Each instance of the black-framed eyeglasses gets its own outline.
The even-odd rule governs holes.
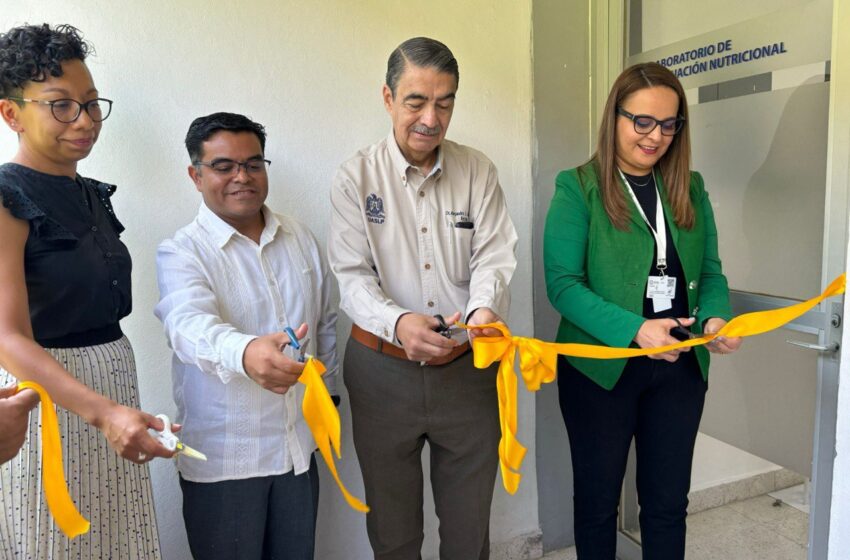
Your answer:
[[[98,98],[82,103],[73,99],[44,100],[16,97],[8,97],[7,99],[24,102],[35,103],[50,106],[53,117],[58,121],[66,124],[75,122],[79,117],[83,110],[86,111],[93,122],[103,122],[111,113],[112,105],[113,101],[105,98]]]
[[[217,159],[209,162],[199,161],[193,161],[193,165],[210,167],[214,172],[225,176],[238,174],[240,168],[244,167],[248,174],[257,174],[264,173],[272,161],[260,158],[255,158],[240,162],[229,159]]]
[[[649,134],[658,126],[660,126],[662,135],[669,136],[673,136],[680,131],[685,121],[684,117],[680,116],[664,120],[659,120],[649,115],[636,115],[624,110],[622,107],[618,107],[616,112],[620,115],[632,120],[635,132],[639,134]]]

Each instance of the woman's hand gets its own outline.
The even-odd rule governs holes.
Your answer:
[[[719,336],[707,344],[706,347],[710,352],[720,354],[728,354],[737,350],[742,344],[742,337],[734,337],[730,338]],[[728,323],[720,318],[714,317],[706,320],[704,331],[705,334],[713,334],[717,332]]]
[[[113,403],[111,407],[102,417],[98,423],[98,427],[118,454],[124,458],[141,465],[155,457],[172,458],[177,451],[170,451],[149,434],[148,429],[161,430],[165,427],[161,420],[145,412]],[[172,431],[178,431],[180,426],[172,425]]]
[[[25,441],[29,425],[29,413],[39,402],[38,394],[32,390],[17,391],[16,386],[12,386],[0,388],[0,464],[14,458]]]
[[[695,318],[681,318],[678,323],[672,319],[658,319],[646,320],[641,326],[634,340],[641,348],[653,348],[675,344],[681,342],[670,335],[670,330],[680,325],[687,327],[693,325]],[[680,353],[690,351],[689,347],[657,354],[652,354],[647,357],[654,359],[661,359],[671,362],[675,362],[678,358]]]

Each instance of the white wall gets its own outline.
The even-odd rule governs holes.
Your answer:
[[[308,222],[323,242],[327,236],[329,183],[337,165],[359,148],[386,135],[390,125],[379,95],[387,58],[394,46],[410,36],[429,35],[448,43],[460,62],[460,88],[449,138],[481,149],[496,162],[520,240],[510,323],[516,333],[532,332],[531,263],[531,1],[496,0],[436,1],[415,4],[401,1],[324,2],[248,0],[239,3],[153,0],[135,3],[97,1],[37,0],[0,13],[0,29],[27,22],[71,23],[83,30],[98,52],[88,63],[101,94],[116,101],[94,153],[80,165],[80,173],[120,185],[113,204],[127,229],[124,238],[134,258],[134,314],[122,323],[136,349],[143,409],[174,414],[170,385],[169,354],[160,325],[151,312],[157,300],[154,258],[156,244],[193,218],[201,199],[186,176],[187,155],[181,141],[192,118],[218,110],[241,112],[266,125],[268,133],[267,157],[274,162],[270,169],[270,206]],[[324,475],[317,558],[352,560],[369,557],[364,517],[347,509],[330,479]],[[513,498],[497,487],[490,536],[495,544],[538,530],[535,453],[527,454],[522,487]],[[180,513],[180,494],[172,464],[161,460],[152,466],[160,536],[167,560],[189,558]],[[363,496],[351,440],[349,411],[346,403],[341,407],[344,441],[341,475],[354,493]],[[520,392],[520,441],[534,444],[534,398]],[[0,132],[0,161],[13,155],[16,143],[11,132]],[[434,517],[429,515],[424,558],[436,558]]]

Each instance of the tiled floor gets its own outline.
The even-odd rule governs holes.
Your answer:
[[[576,557],[575,547],[570,547],[570,548],[552,552],[544,556],[544,560],[576,560],[577,556]]]
[[[788,505],[774,506],[775,499],[765,495],[701,512],[688,517],[687,560],[805,560],[808,525],[808,515]],[[545,555],[545,560],[576,560],[574,547]]]

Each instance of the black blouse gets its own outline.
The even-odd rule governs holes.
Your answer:
[[[35,340],[45,347],[62,348],[100,344],[116,340],[122,336],[118,321],[131,312],[131,260],[127,248],[118,238],[124,228],[115,216],[109,199],[117,187],[86,178],[49,175],[14,163],[0,164],[0,197],[3,205],[15,217],[29,222],[30,230],[25,247],[25,272],[30,316]]]
[[[667,267],[665,271],[666,275],[676,278],[676,290],[671,309],[655,313],[651,298],[644,297],[644,317],[648,319],[667,318],[671,317],[676,318],[688,317],[689,311],[684,273],[682,265],[671,235],[671,229],[668,224],[666,228],[667,248]],[[641,176],[628,175],[624,173],[632,188],[648,220],[655,227],[657,197],[658,195],[657,188],[652,174]],[[657,245],[653,253],[653,260],[648,275],[656,276],[660,275],[657,265]]]

